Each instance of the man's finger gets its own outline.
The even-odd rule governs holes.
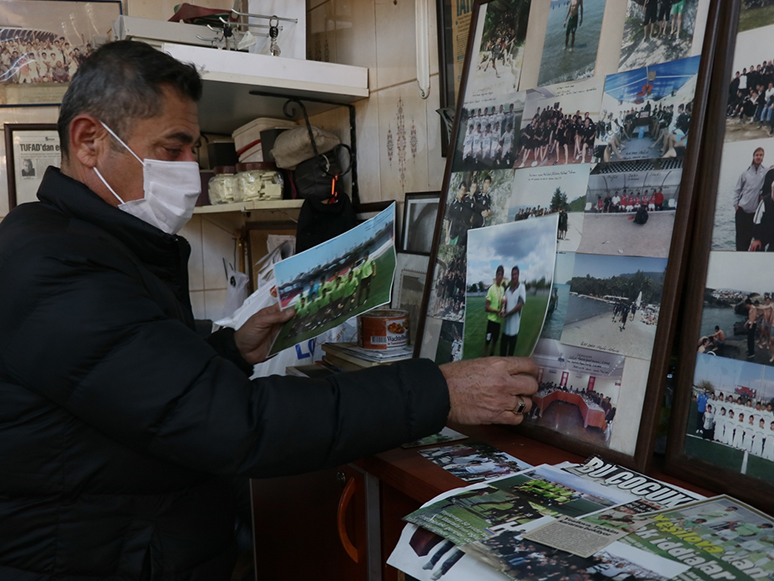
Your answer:
[[[489,361],[505,366],[505,371],[510,375],[518,375],[523,374],[535,376],[537,375],[538,368],[536,363],[531,358],[517,357],[489,357]]]

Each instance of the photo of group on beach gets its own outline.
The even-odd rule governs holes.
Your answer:
[[[774,367],[718,357],[705,353],[697,356],[693,385],[693,393],[686,430],[685,453],[724,468],[773,482],[774,442]]]
[[[528,92],[523,114],[521,131],[519,139],[519,155],[514,166],[516,168],[590,163],[592,159],[602,91],[602,79],[596,78],[557,86],[545,87]]]
[[[619,63],[619,72],[625,71],[650,65],[672,61],[700,54],[702,46],[708,8],[710,0],[628,0],[622,47]]]
[[[682,166],[675,169],[612,173],[598,173],[599,164],[589,177],[585,208],[584,233],[578,252],[593,254],[660,257],[666,258],[669,252],[682,174]]]
[[[700,58],[699,56],[666,63],[658,64],[608,76],[605,82],[601,119],[597,132],[595,158],[603,162],[659,158],[684,158],[688,138]]]
[[[296,316],[283,325],[271,350],[272,354],[318,335],[361,313],[390,302],[396,260],[395,253],[395,203],[374,218],[322,244],[281,261],[274,265],[276,286],[281,309],[293,308]]]
[[[577,253],[575,258],[574,275],[570,282],[570,294],[567,315],[561,341],[566,344],[646,359],[650,358],[654,341],[663,289],[663,281],[667,260],[663,258],[588,255]]]

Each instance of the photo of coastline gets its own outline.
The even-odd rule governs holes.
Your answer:
[[[595,68],[605,8],[606,0],[551,0],[538,82],[538,87],[593,76]]]
[[[570,294],[570,284],[574,269],[575,253],[557,252],[553,282],[546,318],[541,335],[541,339],[549,339],[560,340],[564,326]]]
[[[575,259],[574,275],[571,281],[567,315],[561,341],[566,344],[646,359],[650,359],[656,331],[663,287],[663,280],[667,262],[666,258],[655,258],[588,255],[577,253]]]

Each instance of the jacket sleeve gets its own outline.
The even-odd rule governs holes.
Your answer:
[[[49,244],[29,244],[0,266],[5,299],[0,302],[0,356],[3,376],[24,389],[30,389],[71,414],[74,422],[83,422],[126,446],[186,467],[213,473],[266,477],[316,470],[375,453],[441,430],[449,412],[448,390],[441,371],[431,361],[415,360],[317,380],[273,376],[253,381],[184,324],[167,316],[133,271],[137,267],[128,260],[121,262],[110,249],[71,240],[65,258]]]

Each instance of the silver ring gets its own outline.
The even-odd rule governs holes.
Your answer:
[[[524,402],[520,397],[519,400],[519,404],[518,408],[512,409],[513,413],[518,415],[523,414],[526,408],[526,404]]]

